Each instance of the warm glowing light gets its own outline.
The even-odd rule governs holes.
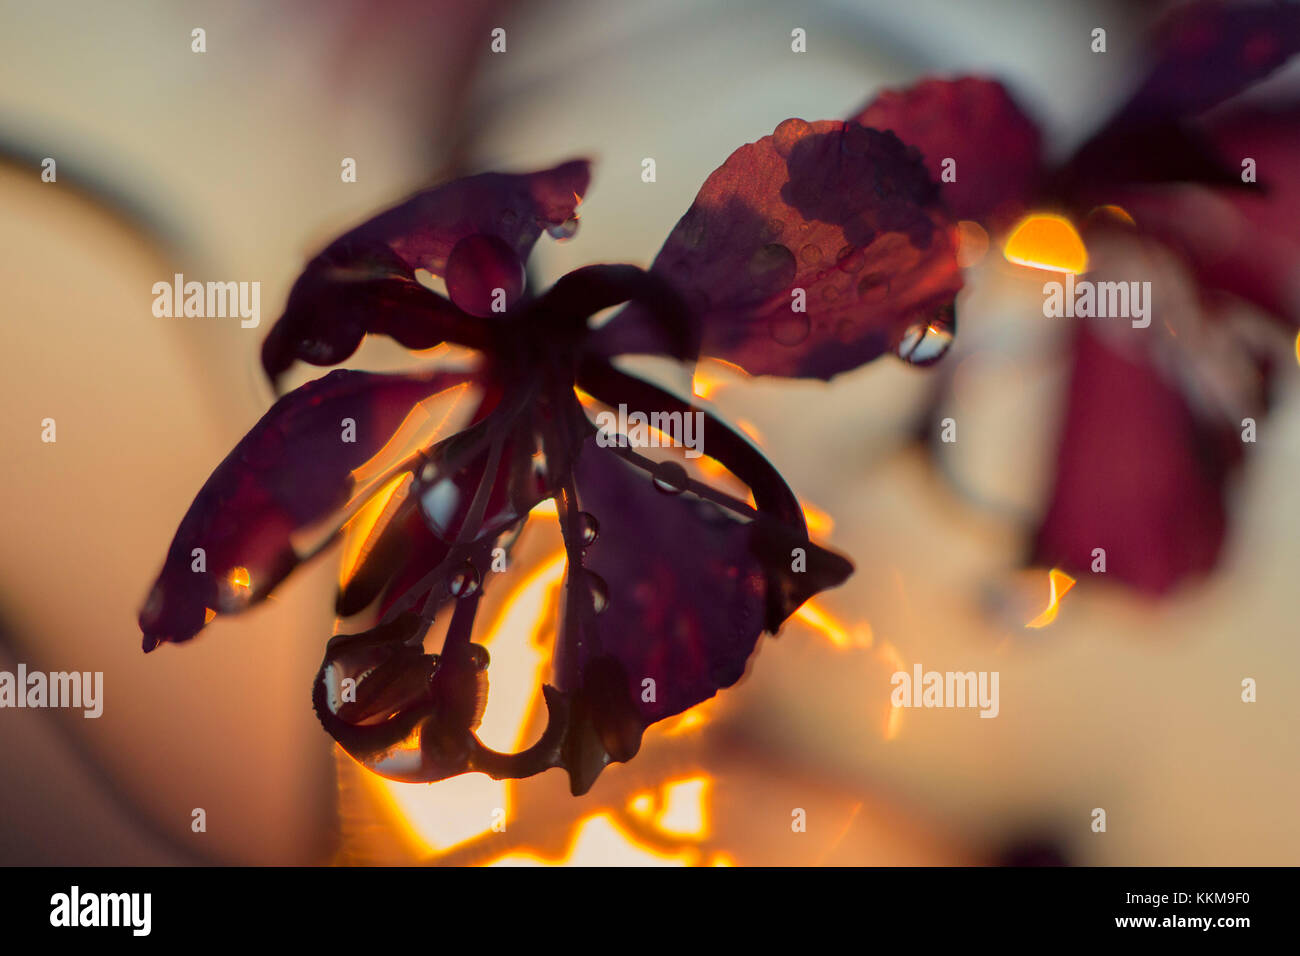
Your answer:
[[[612,811],[599,811],[585,817],[575,826],[571,844],[559,859],[547,858],[530,849],[519,850],[497,859],[488,866],[690,866],[698,857],[698,851],[689,847],[672,854],[665,854],[639,844],[633,836],[620,827]]]
[[[432,444],[469,392],[469,383],[461,383],[424,398],[413,407],[384,446],[351,473],[355,488],[361,489],[385,472],[401,459],[403,452]]]
[[[232,590],[237,592],[246,590],[251,587],[251,577],[248,569],[241,566],[237,566],[229,571],[227,577],[227,581]]]
[[[393,496],[408,478],[410,473],[402,473],[394,477],[381,487],[347,523],[344,527],[346,531],[340,565],[339,583],[341,588],[349,582],[374,544],[377,535],[373,534],[381,518],[391,514],[390,503],[397,504],[401,502],[392,502]]]
[[[751,423],[747,421],[738,419],[735,423],[738,428],[742,431],[756,444],[761,444],[763,440],[762,436],[758,429]]]
[[[1079,274],[1086,270],[1088,261],[1086,248],[1075,227],[1062,216],[1049,214],[1036,214],[1025,218],[1014,230],[1004,246],[1004,255],[1007,260],[1016,264],[1050,271]]]
[[[710,779],[702,776],[666,783],[663,788],[664,794],[661,809],[653,822],[660,831],[671,835],[702,840],[708,836],[708,827],[706,809]]]
[[[830,515],[812,504],[804,503],[802,509],[808,530],[811,535],[822,537],[828,536],[834,528],[834,522]]]
[[[217,612],[211,608],[205,608],[205,624],[211,623],[217,615]]]
[[[696,397],[707,400],[711,399],[719,389],[733,383],[737,378],[748,377],[748,373],[738,366],[720,359],[707,359],[698,363],[694,371],[692,382],[692,392]]]
[[[866,622],[861,622],[851,631],[842,624],[813,600],[808,600],[794,613],[793,618],[807,625],[837,648],[841,649],[856,648],[871,648],[874,638],[870,625]]]
[[[1298,333],[1296,337],[1295,344],[1295,351],[1296,355],[1297,363],[1300,364],[1300,333]]]
[[[1075,585],[1075,579],[1059,569],[1054,568],[1049,571],[1050,598],[1047,608],[1035,618],[1026,624],[1026,627],[1036,629],[1048,626],[1055,620],[1059,612],[1060,600]]]

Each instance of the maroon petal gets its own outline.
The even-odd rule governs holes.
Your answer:
[[[1300,190],[1291,171],[1300,166],[1300,109],[1294,106],[1279,110],[1248,110],[1221,119],[1212,126],[1215,139],[1239,170],[1241,159],[1252,158],[1257,164],[1258,183],[1230,190],[1216,190],[1195,186],[1161,190],[1133,190],[1115,197],[1135,218],[1139,228],[1177,250],[1189,262],[1204,287],[1229,292],[1255,304],[1292,328],[1300,325],[1300,279],[1295,264],[1300,261]]]
[[[263,599],[301,561],[290,536],[314,525],[346,505],[355,487],[351,472],[376,456],[414,406],[425,397],[467,380],[457,375],[410,377],[337,370],[282,397],[237,445],[208,479],[180,524],[161,573],[139,617],[146,651],[165,641],[180,642],[193,638],[213,614],[238,612]],[[197,563],[194,549],[202,549],[202,570]]]
[[[979,77],[963,77],[951,80],[929,79],[903,90],[882,92],[851,119],[866,127],[894,132],[907,145],[919,148],[930,176],[940,184],[941,195],[955,218],[977,220],[998,227],[1007,225],[1021,212],[1036,189],[1042,173],[1040,134],[1035,124],[1023,112],[999,82]],[[943,182],[944,163],[953,159],[953,182]]]
[[[1053,491],[1033,549],[1033,561],[1081,574],[1090,573],[1096,547],[1105,550],[1107,576],[1151,594],[1164,593],[1186,578],[1211,571],[1218,557],[1226,529],[1224,483],[1227,473],[1240,456],[1241,443],[1233,433],[1211,428],[1196,418],[1180,391],[1142,357],[1120,354],[1082,323],[1077,327],[1073,369]]]
[[[658,255],[651,270],[676,285],[702,328],[702,353],[730,361],[752,373],[825,378],[859,366],[901,343],[910,327],[923,327],[951,304],[962,283],[938,190],[917,154],[892,134],[836,121],[807,122],[793,118],[782,123],[773,134],[737,150],[709,179]],[[602,337],[603,352],[655,351],[672,355],[672,342],[644,310],[634,305],[611,320]],[[803,291],[805,311],[796,311],[797,290]]]
[[[567,234],[589,180],[589,163],[576,159],[547,170],[526,174],[487,173],[460,179],[420,193],[343,235],[310,263],[293,288],[285,313],[270,333],[263,351],[263,364],[273,381],[296,359],[319,365],[335,364],[351,354],[367,331],[389,334],[411,348],[428,348],[445,339],[471,345],[482,345],[482,334],[468,315],[485,316],[493,288],[505,288],[509,304],[523,292],[523,264],[544,228]],[[420,285],[414,276],[416,268],[446,279],[451,303]]]
[[[1241,187],[1239,171],[1192,122],[1210,109],[1246,91],[1300,51],[1300,6],[1290,3],[1230,3],[1208,0],[1177,7],[1156,31],[1148,58],[1153,64],[1131,99],[1059,170],[1051,192],[1083,204],[1114,201],[1103,197],[1108,188],[1127,184],[1180,182]]]
[[[1237,95],[1272,73],[1300,50],[1300,6],[1290,2],[1228,2],[1224,0],[1203,0],[1178,6],[1156,27],[1148,55],[1151,66],[1137,90],[1116,116],[1114,124],[1147,123],[1193,117]]]

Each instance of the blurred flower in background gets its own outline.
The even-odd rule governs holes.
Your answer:
[[[1129,97],[1150,61],[1143,43],[1160,5],[829,1],[794,13],[777,3],[445,5],[190,5],[5,7],[0,74],[6,382],[6,540],[0,551],[4,665],[105,672],[105,715],[3,711],[0,756],[22,782],[1,795],[0,857],[7,862],[382,861],[596,860],[727,863],[940,863],[1013,860],[1169,864],[1293,863],[1299,848],[1288,821],[1300,781],[1284,747],[1300,701],[1289,597],[1300,523],[1291,477],[1300,460],[1293,365],[1274,367],[1271,410],[1222,504],[1227,535],[1212,576],[1188,579],[1160,603],[1082,572],[1048,629],[1024,630],[1048,601],[1048,564],[1069,557],[1051,547],[1023,574],[1024,543],[1056,488],[1058,437],[1087,408],[1106,454],[1104,422],[1136,423],[1137,435],[1180,435],[1196,399],[1236,397],[1235,382],[1258,382],[1250,364],[1224,367],[1213,321],[1198,319],[1205,274],[1195,246],[1174,245],[1181,261],[1117,226],[1112,253],[1080,227],[1098,265],[1172,270],[1157,298],[1189,305],[1155,317],[1178,329],[1177,374],[1226,384],[1215,392],[1129,362],[1140,388],[1120,394],[1114,370],[1067,389],[1072,362],[1126,362],[1114,343],[1042,315],[1042,276],[992,253],[968,263],[958,339],[935,371],[949,380],[937,401],[926,373],[882,362],[825,382],[779,383],[707,365],[690,381],[672,363],[646,358],[627,367],[708,400],[752,434],[809,508],[814,538],[853,557],[857,573],[766,645],[748,676],[699,722],[652,733],[636,763],[611,768],[581,801],[550,773],[498,791],[472,776],[429,787],[382,786],[333,754],[307,703],[304,675],[316,671],[338,575],[324,564],[261,609],[179,654],[140,656],[134,618],[142,587],[196,487],[271,401],[256,373],[263,329],[219,319],[158,319],[149,312],[151,285],[172,276],[262,281],[265,313],[278,313],[302,264],[332,236],[416,188],[471,170],[535,168],[578,153],[598,159],[591,212],[572,241],[540,247],[533,266],[539,286],[588,261],[649,262],[711,169],[788,118],[850,116],[874,90],[909,88],[928,76],[996,76],[1039,129],[1046,157],[1068,156]],[[1224,271],[1249,290],[1290,271],[1283,207],[1194,193],[1152,209],[1112,196],[1145,231],[1225,213],[1232,228],[1269,229],[1274,239]],[[558,576],[552,536],[520,542],[532,585],[491,607],[494,670],[510,659],[531,680]],[[942,670],[1001,671],[1002,713],[991,721],[962,710],[889,711],[890,674],[918,662]],[[1256,123],[1263,101],[1214,125],[1215,142],[1258,159],[1261,184],[1287,155],[1287,125]],[[536,729],[537,710],[489,711],[483,738],[507,747]],[[912,436],[944,416],[957,420],[959,438],[932,461]],[[1111,565],[1149,591],[1183,576]],[[1171,533],[1211,513],[1192,500],[1164,520]],[[401,355],[368,342],[357,361],[402,368]],[[1244,677],[1260,680],[1260,704],[1240,702]],[[1109,809],[1109,833],[1088,829],[1093,807]],[[58,160],[58,182],[40,182],[43,158]],[[45,417],[58,420],[58,442],[39,441]],[[1095,27],[1107,28],[1107,53],[1089,50]],[[1277,354],[1267,332],[1245,354]],[[194,28],[206,29],[207,53],[190,52]],[[493,28],[506,30],[507,53],[491,53]],[[506,836],[490,829],[495,808],[510,817]],[[356,159],[357,182],[340,181],[343,159]],[[807,53],[791,51],[793,29],[807,31]],[[645,157],[657,162],[655,184],[640,179]],[[206,810],[206,832],[191,829],[193,809]],[[1191,489],[1176,469],[1164,487]]]

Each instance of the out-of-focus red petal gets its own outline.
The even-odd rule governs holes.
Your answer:
[[[902,90],[883,91],[851,119],[866,127],[894,132],[903,142],[920,150],[930,176],[939,183],[942,197],[955,218],[976,220],[997,227],[1005,226],[1019,214],[1032,197],[1042,175],[1041,141],[1037,126],[1029,119],[999,82],[981,77],[963,77],[955,79],[928,79]],[[944,163],[954,159],[953,182],[943,182]]]
[[[1085,207],[1092,202],[1111,202],[1106,193],[1129,184],[1181,182],[1240,187],[1239,171],[1192,122],[1203,113],[1244,92],[1300,52],[1300,7],[1293,3],[1231,3],[1207,0],[1178,6],[1156,30],[1145,59],[1151,66],[1132,97],[1057,172],[1050,192]]]
[[[1300,51],[1300,5],[1290,2],[1236,2],[1232,0],[1202,0],[1177,6],[1156,26],[1147,54],[1148,72],[1131,98],[1115,116],[1113,124],[1124,125],[1193,117],[1239,94],[1267,76]]]
[[[347,359],[367,332],[386,333],[411,348],[427,348],[447,339],[471,345],[482,345],[471,315],[484,315],[493,288],[504,288],[511,302],[522,292],[522,267],[543,229],[567,230],[591,178],[588,162],[574,159],[551,169],[525,174],[487,173],[460,179],[419,193],[344,234],[310,262],[293,288],[284,314],[272,330],[263,349],[263,365],[273,381],[296,359],[323,366]],[[415,276],[417,268],[447,278],[452,303],[420,285]]]
[[[827,379],[871,360],[899,344],[908,328],[928,321],[951,304],[962,283],[954,243],[937,191],[918,154],[893,135],[850,123],[793,119],[783,122],[773,134],[737,150],[706,181],[690,209],[670,234],[651,268],[680,289],[701,329],[702,353],[738,364],[751,373]],[[632,306],[609,322],[602,346],[604,353],[644,351],[672,354],[672,343],[640,307]]]
[[[1186,258],[1205,287],[1229,292],[1255,304],[1294,329],[1300,324],[1300,187],[1292,171],[1300,167],[1300,109],[1294,106],[1279,110],[1251,109],[1218,119],[1211,128],[1222,153],[1240,169],[1242,159],[1255,160],[1258,184],[1215,190],[1194,186],[1162,190],[1135,190],[1116,198],[1135,218],[1141,230],[1159,238]]]
[[[1122,355],[1086,326],[1084,319],[1077,326],[1073,368],[1052,494],[1033,548],[1033,561],[1082,574],[1091,573],[1097,547],[1105,550],[1106,576],[1153,595],[1165,592],[1188,577],[1209,572],[1217,561],[1226,529],[1224,486],[1227,473],[1240,456],[1241,443],[1235,434],[1212,428],[1196,418],[1181,392],[1141,356]]]
[[[139,618],[146,650],[164,641],[180,642],[193,638],[213,614],[238,612],[263,599],[300,561],[290,536],[326,518],[346,504],[354,489],[353,471],[379,453],[417,402],[466,379],[459,375],[399,376],[337,370],[282,397],[237,445],[207,480],[179,525],[162,570]],[[202,549],[202,571],[197,566],[194,549]]]

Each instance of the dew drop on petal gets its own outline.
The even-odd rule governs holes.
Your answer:
[[[803,246],[800,252],[800,259],[804,262],[811,265],[815,265],[821,262],[823,258],[823,254],[821,248],[815,244],[810,243]]]
[[[855,273],[862,268],[865,262],[865,255],[860,247],[845,245],[837,255],[836,264],[837,268],[846,273]]]
[[[610,602],[608,585],[602,577],[592,571],[585,571],[588,582],[588,586],[591,594],[593,609],[596,614],[600,614],[608,607]]]
[[[770,243],[756,250],[750,258],[747,267],[755,295],[763,299],[788,289],[794,281],[797,269],[797,264],[793,253],[784,245],[777,243]]]
[[[928,366],[940,360],[952,345],[956,332],[955,313],[952,305],[947,305],[932,316],[908,327],[904,333],[896,349],[898,356],[909,364],[917,366]]]
[[[580,512],[578,516],[578,530],[583,546],[590,546],[596,541],[599,534],[599,523],[594,516],[586,512]]]
[[[453,573],[448,580],[448,590],[451,595],[458,598],[464,598],[469,597],[477,593],[481,582],[479,572],[472,562],[466,561],[464,565]]]
[[[463,238],[456,243],[448,257],[444,279],[449,297],[460,309],[474,316],[485,317],[493,314],[497,288],[504,290],[504,304],[507,309],[518,300],[524,289],[525,277],[523,264],[508,243],[496,235],[475,234]]]
[[[788,158],[797,143],[809,134],[811,127],[806,121],[798,118],[790,118],[779,124],[773,132],[773,145],[777,152],[784,158]]]
[[[685,490],[689,483],[687,474],[683,466],[671,460],[666,460],[656,464],[652,473],[653,483],[656,489],[666,494],[676,495]]]
[[[570,217],[562,222],[547,225],[546,230],[549,236],[556,240],[563,241],[571,238],[577,233],[579,226],[579,219],[576,215]]]

